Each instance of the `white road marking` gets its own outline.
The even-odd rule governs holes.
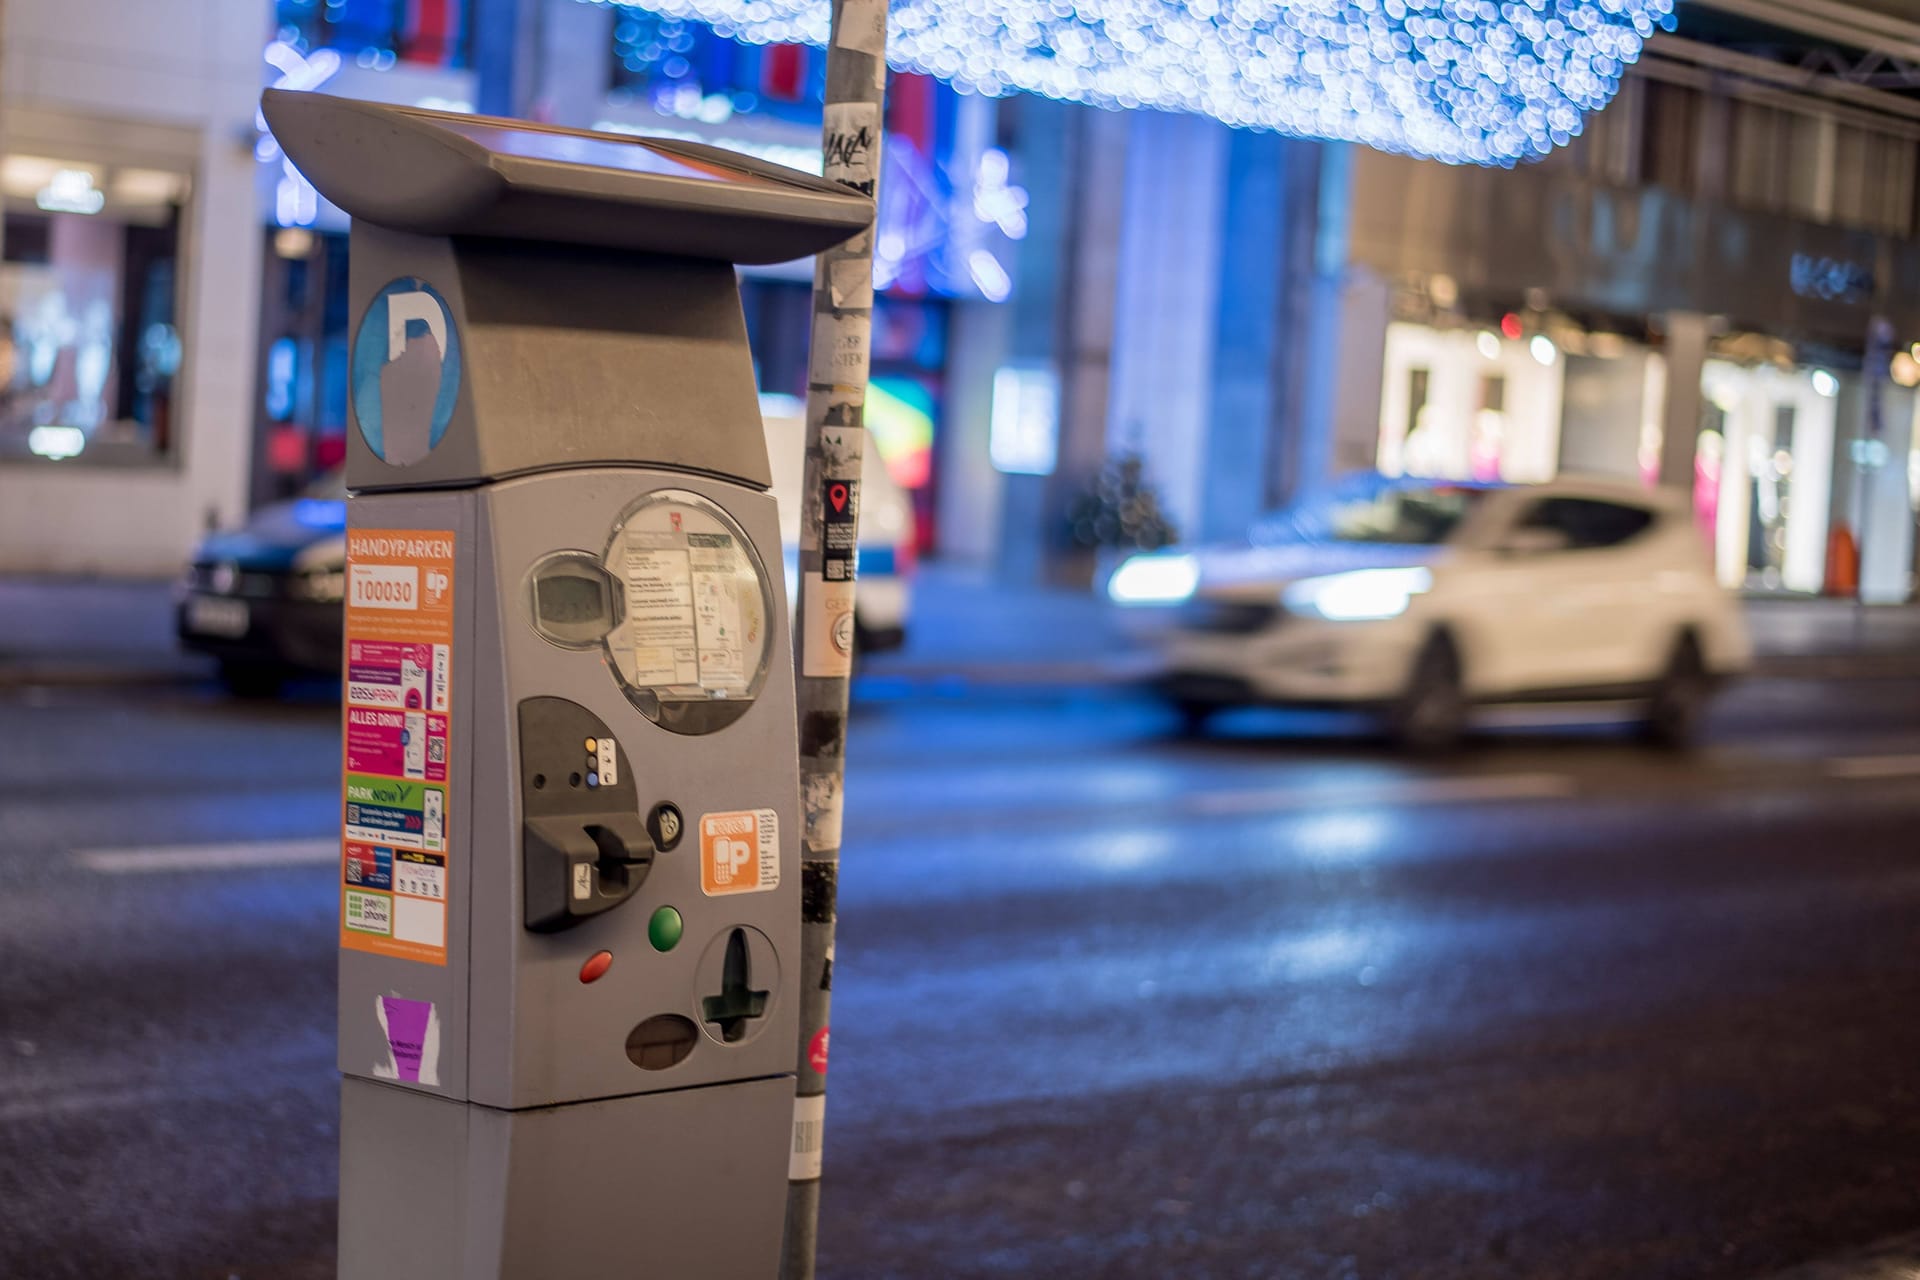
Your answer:
[[[336,861],[341,856],[338,836],[276,841],[256,841],[74,850],[73,857],[87,869],[106,874],[128,874],[265,867],[321,865]]]
[[[1566,798],[1578,792],[1574,778],[1564,774],[1524,773],[1503,775],[1361,780],[1325,785],[1199,792],[1142,809],[1109,811],[1110,815],[1128,818],[1166,815],[1169,810],[1205,817],[1295,812],[1359,806],[1380,809],[1402,806]],[[340,857],[337,835],[306,839],[82,849],[73,851],[74,859],[89,870],[104,874],[134,874],[327,865]],[[1002,816],[1009,821],[1030,821],[1035,814],[1017,807]],[[1085,812],[1079,807],[1061,812]]]
[[[1276,788],[1199,793],[1176,803],[1181,808],[1204,816],[1291,811],[1363,805],[1377,809],[1408,805],[1463,803],[1499,800],[1563,798],[1576,794],[1577,786],[1568,774],[1528,773],[1351,783],[1328,786]]]
[[[1920,754],[1906,754],[1831,758],[1826,761],[1826,772],[1833,777],[1855,779],[1874,779],[1920,775]]]

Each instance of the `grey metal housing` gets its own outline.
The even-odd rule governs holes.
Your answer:
[[[461,365],[443,436],[395,466],[366,444],[356,410],[348,441],[349,530],[452,530],[455,546],[445,965],[345,949],[340,952],[339,1064],[343,1073],[341,1274],[356,1280],[772,1275],[786,1197],[798,1004],[801,838],[794,685],[779,529],[733,261],[769,261],[823,248],[870,223],[871,202],[814,178],[712,150],[270,91],[264,109],[283,147],[322,192],[354,215],[350,291],[356,322],[390,283],[419,281],[442,299]],[[641,714],[597,646],[555,643],[532,625],[528,574],[558,552],[599,559],[621,515],[645,493],[683,489],[722,509],[755,548],[769,594],[767,678],[743,713],[669,729]],[[589,719],[619,744],[620,784],[541,816],[541,864],[589,873],[582,847],[648,839],[645,816],[664,803],[684,814],[685,838],[652,847],[617,901],[528,915],[530,754],[574,751],[557,732],[529,735],[520,710],[535,703]],[[778,832],[778,886],[709,896],[702,879],[701,815],[768,812]],[[418,1082],[396,1079],[379,1009],[386,996],[432,1003],[432,1069]],[[671,906],[684,927],[677,945],[655,946],[648,921]],[[609,157],[608,147],[644,148],[635,168],[568,160]],[[383,375],[372,405],[391,423],[395,404]],[[449,335],[434,376],[453,386]],[[556,785],[577,786],[564,758],[549,771]],[[612,961],[589,982],[582,965],[604,951]]]

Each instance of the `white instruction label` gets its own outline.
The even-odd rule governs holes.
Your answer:
[[[827,581],[820,575],[810,575],[806,585],[806,612],[803,645],[803,675],[810,677],[846,677],[851,675],[854,646],[855,583],[851,581]]]
[[[833,43],[837,46],[874,54],[882,52],[885,46],[887,5],[885,0],[843,0]]]
[[[692,575],[687,549],[681,547],[629,549],[626,556],[627,608],[635,669],[628,678],[640,686],[696,683],[698,678]]]
[[[814,315],[809,363],[811,381],[817,385],[845,389],[864,388],[868,381],[870,350],[871,318],[866,315],[834,316],[825,312]],[[847,393],[840,396],[848,403],[860,403],[860,398]]]
[[[826,1099],[823,1094],[809,1097],[796,1097],[789,1171],[789,1181],[806,1181],[821,1178],[823,1163],[824,1115]]]
[[[873,304],[872,264],[869,260],[856,258],[832,261],[829,265],[829,284],[832,305],[837,308],[857,310],[871,308]]]

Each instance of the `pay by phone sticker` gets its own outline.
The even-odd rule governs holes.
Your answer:
[[[780,870],[777,813],[771,809],[704,814],[699,823],[702,891],[708,897],[776,890],[780,882]]]

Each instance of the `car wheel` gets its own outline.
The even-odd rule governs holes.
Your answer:
[[[253,699],[275,698],[281,691],[286,681],[286,673],[277,667],[258,663],[238,662],[222,662],[219,669],[219,678],[228,691],[238,697]]]
[[[1650,700],[1641,735],[1652,744],[1674,749],[1686,748],[1696,737],[1711,694],[1711,682],[1697,639],[1690,631],[1679,638]]]
[[[1468,710],[1459,655],[1450,639],[1443,634],[1432,637],[1416,657],[1405,692],[1391,712],[1390,725],[1393,740],[1405,749],[1421,752],[1439,751],[1455,745],[1464,733]]]

